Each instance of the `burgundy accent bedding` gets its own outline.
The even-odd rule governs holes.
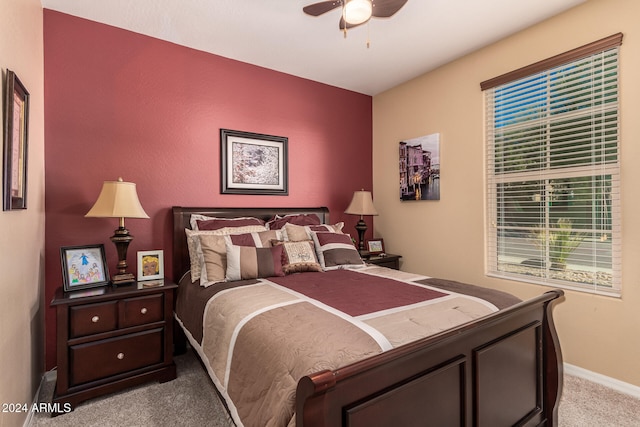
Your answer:
[[[429,300],[448,295],[439,291],[378,276],[364,275],[352,270],[337,270],[331,274],[321,273],[313,273],[305,274],[302,281],[300,276],[273,277],[269,280],[314,299],[354,317],[369,313],[385,310]]]
[[[255,226],[256,225],[260,226],[264,226],[265,222],[259,219],[255,218],[236,218],[232,219],[222,218],[217,219],[201,220],[195,220],[198,226],[198,230],[217,230],[222,228],[233,227]]]
[[[325,272],[301,273],[282,277],[217,284],[204,288],[182,280],[176,307],[176,317],[189,332],[188,337],[200,355],[212,379],[226,401],[234,421],[240,426],[293,426],[295,422],[294,405],[296,384],[301,377],[325,369],[333,370],[421,338],[452,328],[497,311],[498,307],[491,302],[445,289],[447,285],[456,288],[455,282],[442,284],[442,289],[429,284],[428,277],[372,266],[356,270],[337,270]],[[500,296],[495,300],[501,304],[508,301]]]

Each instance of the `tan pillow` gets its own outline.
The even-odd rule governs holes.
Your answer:
[[[226,240],[224,235],[200,235],[199,238],[203,256],[203,260],[202,273],[200,277],[200,285],[206,287],[215,283],[224,281],[226,272]]]
[[[199,280],[201,275],[201,270],[203,263],[202,251],[199,239],[199,235],[207,234],[211,235],[220,234],[215,231],[194,231],[189,229],[185,229],[190,260],[191,277],[193,282]]]
[[[328,232],[341,233],[344,226],[344,222],[340,222],[333,225],[328,225],[324,224],[320,225],[302,226],[289,223],[285,224],[284,228],[286,235],[286,240],[293,241],[311,240],[312,238],[311,232],[323,231]]]

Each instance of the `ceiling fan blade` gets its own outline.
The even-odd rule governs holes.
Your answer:
[[[407,0],[372,0],[373,8],[372,16],[377,17],[391,17],[397,12],[406,4]]]
[[[330,1],[325,1],[309,5],[304,7],[303,10],[306,13],[313,16],[318,16],[343,5],[341,0],[328,0]]]

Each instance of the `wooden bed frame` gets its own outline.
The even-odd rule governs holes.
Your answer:
[[[510,426],[556,426],[558,418],[557,412],[562,388],[562,356],[552,316],[553,303],[564,294],[561,290],[551,290],[542,295],[453,329],[400,347],[333,371],[322,371],[299,380],[296,395],[296,427],[373,426]],[[298,213],[315,214],[325,223],[329,223],[328,208],[196,208],[174,207],[173,271],[176,282],[189,268],[189,258],[184,229],[189,227],[191,213],[225,218],[247,216],[269,219],[275,214],[281,215]],[[178,329],[175,336],[182,335]]]

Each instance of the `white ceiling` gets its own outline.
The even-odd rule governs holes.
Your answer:
[[[143,34],[200,50],[369,95],[375,95],[459,57],[586,1],[582,0],[411,0],[391,18],[372,18],[371,23],[349,30],[346,40],[338,27],[340,12],[338,8],[317,18],[304,14],[302,8],[316,1],[309,0],[41,0],[43,7]],[[370,40],[370,48],[366,47],[367,36]]]

